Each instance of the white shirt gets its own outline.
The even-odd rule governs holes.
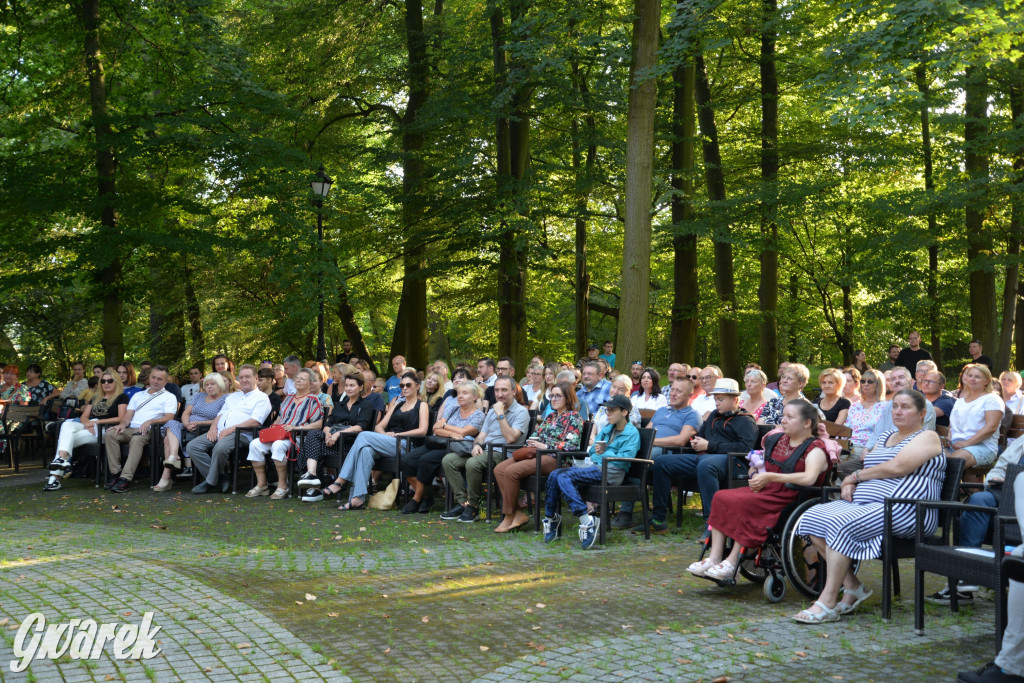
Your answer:
[[[704,394],[693,401],[690,405],[702,419],[704,415],[716,409],[716,403],[713,395]]]
[[[218,416],[218,431],[222,431],[251,419],[256,420],[260,425],[264,422],[272,408],[269,398],[261,391],[255,388],[247,393],[240,391],[233,392],[227,395],[223,406]]]
[[[192,384],[187,384],[181,387],[182,398],[187,402],[191,400],[194,395],[202,392],[202,388],[199,383],[190,383]]]
[[[489,387],[493,386],[497,378],[497,373],[491,375],[488,379],[481,381],[482,385]]]
[[[288,377],[286,377],[284,389],[284,395],[295,395],[296,391],[293,379]]]
[[[633,407],[639,410],[655,410],[668,405],[666,397],[660,392],[652,396],[648,396],[638,393],[632,395],[631,400]]]
[[[972,438],[985,424],[985,412],[990,411],[999,411],[1001,415],[1004,411],[1003,400],[993,393],[987,393],[969,402],[961,398],[956,401],[950,416],[950,441],[957,441]],[[979,445],[986,447],[994,453],[998,451],[998,441],[999,435],[997,430]]]
[[[130,398],[127,411],[135,411],[128,427],[138,428],[145,422],[163,417],[169,412],[172,416],[176,413],[178,405],[176,397],[164,389],[151,394],[149,390],[136,393]]]

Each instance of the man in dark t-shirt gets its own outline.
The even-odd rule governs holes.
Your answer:
[[[982,364],[986,365],[993,374],[993,363],[990,357],[982,354],[983,348],[981,342],[976,339],[970,342],[968,347],[969,353],[972,358],[972,363]]]
[[[896,365],[906,368],[913,378],[916,372],[918,362],[922,360],[932,360],[931,354],[926,350],[920,347],[921,337],[919,331],[911,331],[908,338],[909,347],[901,350],[896,360]]]
[[[357,356],[353,352],[351,340],[346,339],[342,341],[342,352],[336,356],[336,363],[350,363],[351,359]]]

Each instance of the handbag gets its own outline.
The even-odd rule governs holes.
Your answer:
[[[512,456],[513,460],[518,462],[535,458],[538,448],[536,447],[522,447],[513,452]]]
[[[277,424],[264,429],[260,430],[259,435],[260,442],[267,444],[282,440],[286,440],[290,438],[289,433],[285,430],[283,425]]]
[[[437,450],[449,448],[449,438],[432,435],[428,435],[425,439],[425,444],[428,448]]]
[[[399,485],[399,479],[395,478],[382,490],[369,497],[366,504],[371,509],[386,511],[393,509],[395,501],[397,497]]]

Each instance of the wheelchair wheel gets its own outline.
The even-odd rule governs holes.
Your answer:
[[[759,584],[763,584],[770,575],[768,569],[764,567],[757,566],[756,561],[756,557],[750,557],[741,559],[739,569],[740,574],[750,581]]]
[[[785,579],[781,576],[776,576],[769,574],[766,578],[763,585],[763,591],[766,599],[772,603],[777,603],[782,601],[786,592],[786,584]]]

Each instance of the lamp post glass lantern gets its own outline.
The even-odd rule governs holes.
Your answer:
[[[321,361],[326,360],[326,352],[324,332],[325,320],[324,314],[323,277],[323,216],[322,211],[323,201],[327,196],[333,183],[332,179],[326,175],[324,168],[321,164],[310,184],[315,197],[315,203],[318,209],[318,219],[317,223],[318,231],[318,281],[317,285],[318,302],[317,342],[316,360]]]

